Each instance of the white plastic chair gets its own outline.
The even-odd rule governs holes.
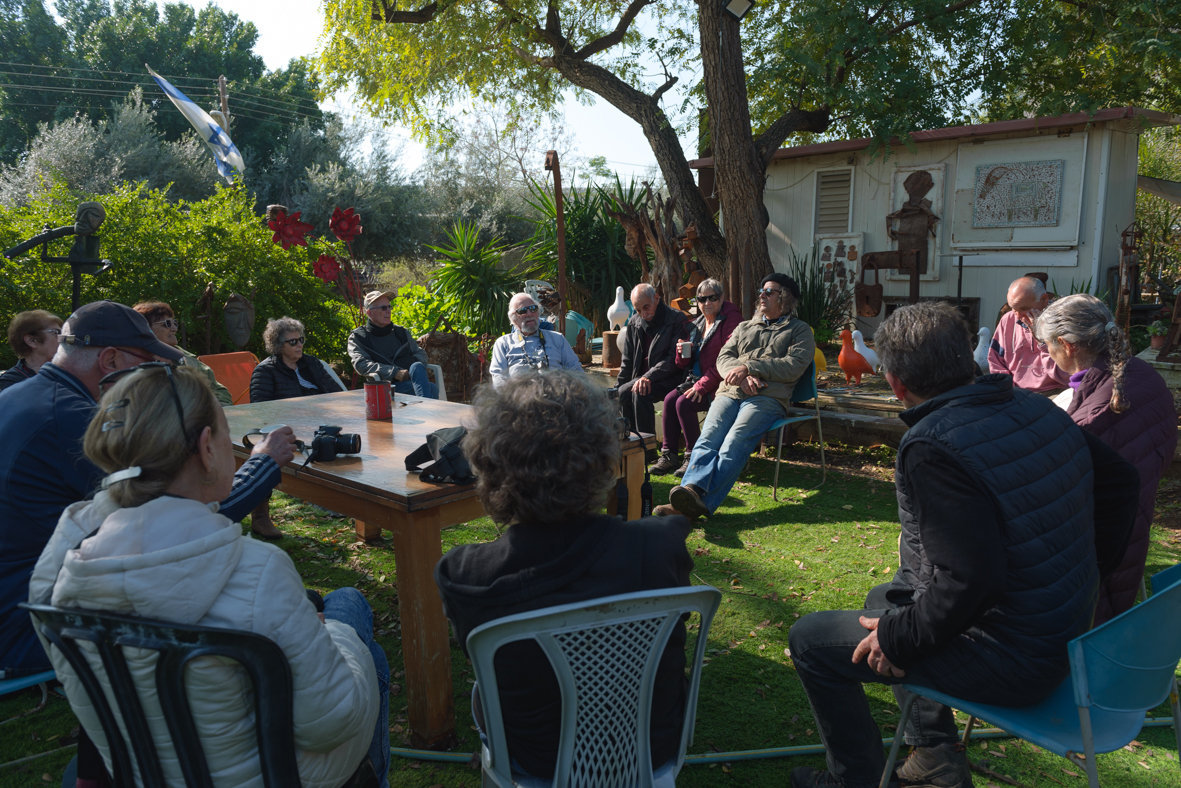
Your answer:
[[[438,399],[441,401],[447,401],[447,398],[442,369],[440,365],[434,364],[426,364],[427,369],[433,372],[435,382],[438,388]]]
[[[343,381],[328,362],[323,359],[319,359],[324,368],[332,379],[340,386],[341,391],[347,391],[348,388]]]
[[[692,740],[702,663],[710,626],[722,594],[710,585],[686,588],[662,589],[600,598],[513,615],[484,624],[472,631],[467,640],[482,708],[487,742],[481,747],[484,787],[511,788],[516,785],[564,788],[673,786]],[[544,651],[559,681],[562,704],[562,718],[555,772],[552,783],[511,772],[493,660],[498,649],[510,642],[534,639]],[[650,745],[651,702],[658,665],[674,627],[682,615],[694,611],[702,617],[693,658],[679,750],[670,768],[652,764]]]

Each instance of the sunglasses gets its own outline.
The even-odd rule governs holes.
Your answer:
[[[375,306],[371,306],[367,308],[370,311],[388,312],[391,311],[391,305],[387,304],[388,305]]]
[[[182,405],[173,375],[173,365],[169,362],[149,361],[139,365],[107,374],[99,382],[99,388],[100,394],[105,394],[110,387],[126,376],[141,371],[151,371],[157,369],[163,369],[167,376],[176,409],[184,437],[187,443],[189,439],[185,425],[185,418]],[[105,422],[102,427],[104,432],[112,428],[122,426],[125,422]],[[107,408],[107,412],[127,405],[127,400],[120,400],[120,402]]]
[[[529,306],[521,307],[513,311],[515,315],[522,316],[537,313],[539,309],[538,305],[534,304]]]
[[[166,329],[173,330],[179,330],[180,326],[180,322],[179,319],[173,318],[168,318],[166,319],[157,321],[152,325],[163,325]]]
[[[779,289],[765,288],[758,291],[758,293],[760,296],[769,298],[776,295],[781,294],[783,291]]]
[[[305,343],[305,337],[301,336],[285,340],[282,342],[292,347],[300,346]]]
[[[699,302],[708,303],[716,302],[720,300],[721,296],[720,294],[715,294],[713,295],[700,295],[697,299]]]

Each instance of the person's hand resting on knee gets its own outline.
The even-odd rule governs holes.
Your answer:
[[[900,678],[906,675],[905,671],[894,666],[883,652],[879,644],[877,628],[880,619],[861,616],[858,622],[870,632],[857,646],[852,657],[852,663],[859,663],[863,658],[867,658],[867,663],[874,671],[883,676]]]

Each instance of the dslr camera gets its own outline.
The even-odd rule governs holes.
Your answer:
[[[342,427],[321,425],[316,431],[310,443],[307,462],[328,462],[336,459],[338,455],[357,454],[361,449],[361,439],[359,434],[343,433]]]

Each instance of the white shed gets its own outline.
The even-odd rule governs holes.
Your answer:
[[[1134,220],[1139,134],[1145,127],[1181,124],[1181,116],[1131,107],[939,129],[914,133],[915,151],[896,144],[889,155],[869,156],[869,138],[778,149],[768,170],[765,199],[771,221],[767,231],[771,258],[777,270],[786,270],[791,254],[808,255],[816,248],[833,282],[853,287],[862,253],[898,249],[887,235],[887,215],[900,209],[909,197],[902,184],[912,172],[927,170],[933,184],[925,196],[937,220],[928,249],[929,265],[921,284],[921,297],[957,297],[959,255],[963,255],[962,294],[970,320],[992,327],[1013,279],[1030,272],[1046,272],[1057,291],[1064,293],[1088,280],[1106,287],[1108,268],[1119,264],[1120,235]],[[887,304],[905,303],[909,288],[908,276],[892,271],[882,276]],[[689,163],[700,172],[703,188],[713,183],[712,157]],[[861,329],[869,335],[888,310],[874,319],[859,319]]]

